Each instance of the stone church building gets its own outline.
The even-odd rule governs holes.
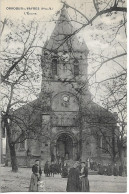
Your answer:
[[[18,164],[22,166],[31,166],[35,159],[40,159],[43,164],[48,160],[53,161],[62,160],[73,161],[81,159],[84,161],[92,159],[93,161],[104,163],[112,160],[112,150],[116,149],[116,141],[114,136],[116,129],[116,120],[113,114],[97,104],[92,100],[92,96],[89,90],[88,81],[88,66],[87,59],[89,51],[85,41],[80,42],[74,32],[75,31],[68,16],[66,8],[62,8],[59,18],[51,35],[49,40],[45,44],[42,50],[41,64],[42,70],[42,76],[41,91],[37,99],[18,109],[13,113],[20,116],[26,124],[24,127],[22,123],[24,133],[20,136],[21,143],[16,144],[16,151]],[[14,136],[20,132],[17,126],[13,125],[12,128],[14,131]]]

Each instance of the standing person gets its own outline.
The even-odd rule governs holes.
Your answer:
[[[58,166],[58,171],[60,175],[61,173],[61,163],[59,163]]]
[[[96,161],[94,161],[93,166],[93,170],[96,171],[97,171],[97,165]]]
[[[103,165],[99,163],[98,166],[98,170],[99,168],[98,173],[98,174],[103,175],[104,173],[104,169]]]
[[[121,164],[119,167],[119,176],[122,176],[123,170],[123,168]]]
[[[41,178],[42,172],[39,160],[37,160],[39,159],[35,160],[35,163],[32,167],[32,172],[36,172],[37,171],[39,179]]]
[[[87,162],[87,166],[89,170],[90,167],[90,159],[88,157]]]
[[[62,178],[67,178],[68,176],[68,167],[67,163],[64,163],[64,166],[62,168]]]
[[[85,162],[82,162],[81,165],[80,177],[81,181],[81,192],[89,192],[90,189],[89,188],[88,171],[88,167],[86,163],[85,165]]]
[[[55,171],[55,165],[53,161],[50,166],[50,175],[54,177]]]
[[[32,173],[30,182],[29,191],[30,192],[38,192],[38,184],[40,180],[40,178],[42,173],[40,172],[42,172],[39,167],[39,160],[36,160],[34,165],[32,167]]]
[[[104,175],[107,175],[107,164],[105,164],[104,167]]]
[[[90,169],[93,170],[93,161],[91,157],[90,164]]]
[[[80,190],[80,178],[79,177],[80,173],[77,167],[79,166],[79,162],[77,162],[72,166],[74,167],[70,169],[68,177],[67,186],[66,191],[69,192],[79,192]]]
[[[118,176],[118,171],[117,164],[115,163],[113,171],[113,175],[116,176]]]
[[[110,176],[112,175],[112,168],[109,162],[107,169],[107,175]]]
[[[45,176],[50,176],[50,166],[48,161],[46,161],[44,168],[44,172]]]

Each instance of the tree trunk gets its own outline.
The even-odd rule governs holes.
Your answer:
[[[11,160],[12,170],[13,172],[17,172],[18,170],[17,160],[16,155],[15,148],[15,144],[12,142],[11,133],[10,127],[8,122],[6,118],[5,120],[5,125],[7,133],[7,138],[10,151],[10,156]]]
[[[113,127],[112,132],[112,160],[114,164],[115,162],[116,151],[115,146],[116,148],[115,141],[115,129]]]
[[[80,126],[79,133],[79,148],[78,159],[81,160],[82,158],[82,145],[83,147],[82,142],[82,119],[80,114],[80,124],[79,128]]]
[[[123,146],[122,142],[120,142],[119,148],[119,152],[120,164],[122,169],[122,173],[123,175],[124,168],[124,164],[123,151],[122,144]]]
[[[81,160],[82,156],[82,139],[80,137],[79,144],[79,155],[78,159]]]
[[[10,153],[11,160],[12,170],[13,172],[17,172],[18,170],[17,160],[16,156],[15,145],[14,143],[9,143]]]

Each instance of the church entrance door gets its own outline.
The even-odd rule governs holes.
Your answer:
[[[62,158],[66,160],[69,159],[73,159],[73,141],[71,137],[67,134],[64,133],[62,134],[58,137],[57,142],[56,148],[57,148],[56,152],[57,156],[58,157]]]

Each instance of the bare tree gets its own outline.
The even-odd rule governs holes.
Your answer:
[[[118,154],[121,164],[121,165],[124,170],[124,165],[123,150],[125,146],[126,148],[127,141],[126,143],[127,129],[127,92],[126,88],[127,82],[126,76],[127,78],[127,73],[125,69],[124,71],[119,74],[115,79],[111,80],[107,83],[106,84],[107,93],[105,97],[103,102],[106,108],[107,108],[110,110],[114,110],[115,113],[116,111],[117,117],[117,124],[119,131],[118,129],[117,138]]]
[[[39,76],[38,70],[34,66],[36,63],[38,67],[38,63],[39,59],[37,51],[35,51],[37,44],[37,40],[36,38],[38,30],[38,25],[35,21],[25,25],[23,22],[15,24],[11,20],[6,20],[6,22],[3,22],[2,35],[2,43],[3,47],[1,53],[1,58],[0,58],[4,68],[3,68],[1,76],[2,86],[1,84],[2,110],[2,125],[4,130],[6,130],[7,135],[7,139],[10,151],[12,170],[16,172],[18,169],[16,157],[15,144],[19,142],[21,137],[26,133],[23,129],[23,125],[25,125],[24,119],[13,114],[15,109],[25,104],[31,100],[32,96],[36,96],[37,92],[34,86],[34,81],[37,80]],[[14,139],[14,132],[11,126],[15,123],[21,130],[17,135]],[[10,31],[6,34],[4,34],[4,30],[6,28]],[[40,34],[38,34],[38,38],[40,38]],[[22,121],[22,126],[21,124]]]

